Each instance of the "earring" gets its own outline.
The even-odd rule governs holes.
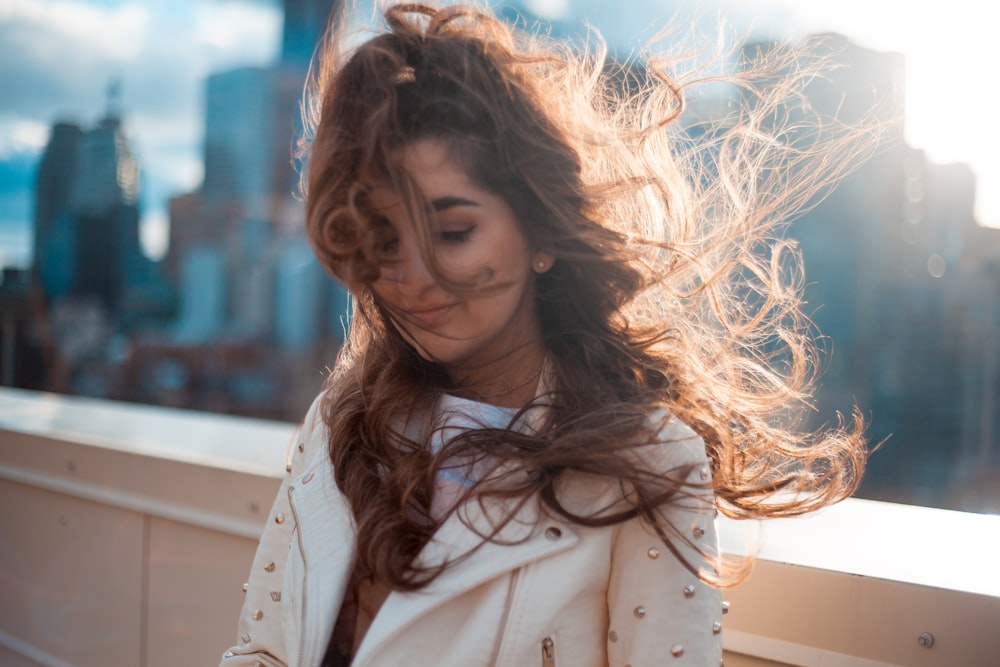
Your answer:
[[[539,270],[543,270],[544,269],[546,265],[544,261],[542,260],[538,260],[536,264],[536,265]]]

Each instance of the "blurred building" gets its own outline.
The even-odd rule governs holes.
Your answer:
[[[996,350],[998,289],[995,266],[1000,265],[1000,231],[981,228],[974,219],[975,177],[967,165],[936,165],[903,141],[904,60],[901,55],[865,50],[837,36],[825,35],[824,42],[840,67],[812,83],[806,94],[810,111],[848,123],[862,121],[869,109],[876,108],[883,122],[894,123],[875,155],[811,211],[793,223],[788,234],[800,243],[805,264],[807,309],[823,335],[825,365],[810,427],[836,422],[838,413],[859,405],[869,421],[871,440],[885,443],[871,459],[861,493],[870,497],[973,510],[987,502],[1000,503],[1000,492],[992,491],[993,500],[958,498],[946,489],[966,488],[981,470],[1000,469],[1000,448],[996,443],[997,387],[1000,376]]]
[[[120,117],[110,111],[94,128],[84,132],[78,144],[77,167],[70,194],[70,210],[73,223],[73,280],[72,295],[80,297],[95,297],[111,312],[117,312],[122,304],[124,288],[138,279],[144,259],[139,237],[139,168],[121,125]]]
[[[94,300],[110,314],[119,315],[129,304],[131,291],[156,283],[154,264],[143,254],[139,234],[139,204],[140,170],[117,109],[117,86],[112,85],[109,90],[107,111],[95,126],[85,130],[76,125],[62,122],[54,124],[36,176],[34,235],[34,270],[50,303],[63,297]]]
[[[344,298],[333,298],[344,290],[324,275],[306,240],[303,207],[297,196],[298,178],[295,144],[301,133],[300,107],[309,62],[331,12],[338,10],[339,2],[307,0],[286,1],[281,60],[272,66],[239,68],[212,73],[206,80],[204,160],[205,174],[201,189],[171,200],[170,250],[165,262],[179,288],[179,312],[171,340],[174,347],[198,347],[225,352],[231,362],[209,381],[198,379],[205,368],[184,366],[197,355],[174,355],[175,363],[185,367],[186,382],[192,385],[215,385],[214,396],[223,411],[259,414],[264,405],[271,415],[296,420],[323,379],[321,372],[308,375],[316,383],[304,382],[295,376],[302,367],[321,368],[331,365],[343,333],[330,325],[346,315]]]
[[[302,70],[306,69],[331,17],[335,17],[340,10],[343,0],[284,0],[284,13],[281,62]]]
[[[78,125],[58,121],[52,126],[50,138],[39,163],[35,183],[35,201],[33,251],[34,267],[38,274],[45,293],[55,298],[65,295],[71,288],[75,271],[73,251],[75,226],[72,219],[70,196],[75,180],[78,146],[83,133]]]
[[[16,357],[20,365],[32,364],[31,380],[18,380],[18,386],[108,396],[115,385],[115,359],[124,349],[124,342],[136,331],[154,326],[171,316],[172,291],[159,272],[159,266],[143,253],[139,232],[140,169],[118,111],[118,85],[109,86],[106,114],[89,129],[63,122],[54,124],[37,170],[35,185],[34,259],[24,307],[18,310],[25,318]]]

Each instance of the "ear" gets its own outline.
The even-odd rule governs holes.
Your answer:
[[[547,272],[555,264],[555,258],[550,254],[543,252],[537,252],[533,255],[532,262],[532,267],[535,272],[539,274]]]

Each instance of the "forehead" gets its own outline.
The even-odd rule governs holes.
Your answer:
[[[488,194],[478,186],[464,167],[455,159],[446,143],[435,138],[423,138],[406,144],[395,150],[391,156],[390,170],[395,171],[411,186],[416,189],[418,196],[429,202],[445,197],[470,197],[477,194],[481,197]],[[369,197],[378,208],[399,203],[401,198],[392,184],[383,178],[368,179],[370,187]]]
[[[428,169],[435,170],[454,168],[458,167],[447,144],[442,140],[434,138],[421,138],[403,145],[395,151],[400,166],[404,169],[411,172],[417,172]]]

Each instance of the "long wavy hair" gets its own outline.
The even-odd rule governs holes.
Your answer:
[[[785,223],[808,207],[874,147],[881,128],[870,120],[849,128],[811,115],[802,103],[804,87],[818,70],[802,48],[743,54],[742,68],[726,80],[742,91],[730,115],[697,128],[682,122],[685,94],[696,82],[719,77],[679,75],[674,60],[649,55],[643,64],[611,62],[598,38],[583,47],[516,30],[484,8],[403,3],[387,7],[384,31],[347,48],[340,30],[332,29],[312,73],[304,142],[308,234],[320,260],[354,295],[349,335],[328,381],[323,411],[337,483],[354,509],[360,571],[397,589],[417,590],[448,566],[420,567],[413,560],[441,523],[429,510],[438,468],[456,456],[487,457],[508,474],[490,474],[467,490],[468,497],[504,499],[508,520],[522,504],[537,498],[546,510],[584,525],[610,525],[639,515],[654,526],[672,551],[680,536],[659,510],[699,490],[684,482],[689,471],[652,471],[638,449],[652,443],[649,415],[664,407],[702,436],[712,463],[712,489],[722,513],[741,518],[798,515],[849,497],[858,484],[867,456],[860,414],[816,433],[799,430],[798,414],[808,406],[817,367],[815,334],[801,311],[802,276],[795,244],[779,235]],[[423,138],[437,139],[478,184],[509,202],[531,247],[554,256],[553,269],[536,277],[537,308],[550,369],[547,391],[523,410],[543,406],[545,418],[534,429],[479,429],[467,432],[433,454],[424,439],[406,436],[403,424],[431,410],[440,393],[451,389],[443,367],[421,357],[399,333],[370,287],[379,274],[378,244],[364,182],[390,183],[410,211],[425,260],[451,290],[476,290],[440,273],[421,197],[395,158],[401,147]],[[623,504],[597,512],[580,512],[559,492],[567,475],[592,474],[621,485]]]

